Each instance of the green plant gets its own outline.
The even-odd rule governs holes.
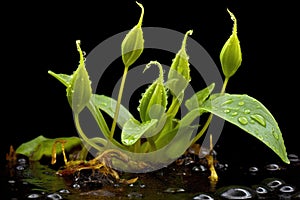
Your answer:
[[[221,50],[220,59],[223,73],[225,77],[223,87],[219,93],[212,93],[214,89],[214,82],[184,102],[185,91],[191,79],[189,64],[189,57],[186,51],[186,44],[188,36],[192,34],[192,30],[187,31],[183,39],[181,47],[173,60],[166,80],[164,80],[164,71],[159,61],[151,61],[146,66],[145,71],[154,64],[159,70],[159,76],[146,90],[142,95],[138,109],[140,117],[134,116],[121,104],[122,96],[128,70],[142,54],[144,47],[144,41],[142,27],[144,12],[143,6],[137,2],[142,11],[138,24],[131,29],[124,39],[121,45],[122,58],[124,65],[124,71],[117,101],[107,96],[92,93],[91,84],[85,65],[85,58],[80,46],[80,41],[75,41],[80,57],[78,68],[72,75],[58,74],[49,70],[49,74],[56,78],[66,86],[67,98],[73,111],[75,124],[80,136],[88,146],[102,152],[114,146],[127,152],[144,153],[154,152],[167,146],[164,155],[160,155],[160,162],[171,160],[182,155],[189,146],[195,143],[206,131],[214,114],[233,124],[255,137],[274,151],[285,163],[289,163],[281,131],[275,119],[265,106],[257,100],[245,94],[230,94],[225,92],[228,81],[236,72],[241,65],[242,59],[240,44],[237,34],[237,21],[232,12],[228,11],[234,23],[232,33]],[[90,110],[105,138],[88,138],[80,126],[79,114],[86,108]],[[180,119],[175,118],[182,103],[186,106],[189,112]],[[206,123],[202,125],[194,124],[194,120],[205,113],[209,114]],[[149,157],[144,159],[144,165],[137,165],[134,167],[149,167],[159,161]],[[115,139],[116,125],[121,126],[121,141]],[[105,119],[103,112],[109,115],[113,120],[111,128]],[[194,130],[201,130],[191,139]],[[137,164],[133,160],[132,165]]]

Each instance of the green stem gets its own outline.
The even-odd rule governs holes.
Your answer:
[[[119,112],[122,98],[124,87],[127,75],[128,69],[128,68],[129,67],[125,66],[123,74],[121,83],[120,87],[117,101],[116,108],[113,121],[112,124],[110,135],[110,141],[112,141],[112,139],[113,139],[116,126],[118,117],[119,116]]]
[[[79,118],[79,114],[74,114],[74,119],[75,125],[79,134],[83,140],[85,142],[90,146],[98,150],[98,151],[102,151],[103,149],[98,145],[92,141],[88,138],[87,138],[80,125]]]
[[[210,115],[209,115],[207,120],[203,127],[197,135],[196,135],[191,144],[193,144],[202,136],[209,126],[210,123],[212,119],[213,115],[211,112]],[[225,93],[225,90],[228,83],[229,77],[225,77],[225,79],[223,83],[222,89],[221,90],[221,94]]]
[[[229,77],[225,77],[225,79],[221,90],[221,94],[224,94],[225,92],[226,87],[228,83]]]

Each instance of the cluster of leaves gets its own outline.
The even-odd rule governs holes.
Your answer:
[[[281,132],[275,119],[265,106],[256,99],[245,94],[230,94],[225,91],[229,78],[233,76],[241,65],[242,59],[241,47],[237,34],[237,21],[232,12],[228,11],[234,23],[232,33],[222,48],[220,55],[220,61],[225,78],[222,90],[218,93],[212,93],[214,89],[214,83],[199,91],[184,102],[185,91],[191,79],[189,64],[189,57],[186,50],[187,37],[192,34],[192,30],[187,31],[183,39],[181,47],[173,59],[168,73],[167,80],[165,80],[163,66],[157,61],[151,61],[146,66],[145,71],[154,64],[159,70],[159,76],[143,93],[138,106],[139,118],[132,115],[121,103],[122,95],[128,70],[142,54],[144,47],[142,24],[144,13],[144,7],[138,3],[142,11],[139,21],[128,33],[121,44],[122,59],[124,64],[124,71],[117,100],[107,96],[92,93],[91,84],[88,73],[85,67],[85,58],[80,46],[80,41],[76,41],[77,48],[80,56],[80,61],[77,69],[72,75],[60,74],[49,71],[50,74],[66,86],[67,98],[73,111],[75,124],[81,138],[88,146],[102,152],[112,145],[116,147],[130,152],[141,153],[153,152],[164,147],[169,146],[160,157],[166,161],[176,158],[183,154],[188,147],[196,142],[205,132],[211,121],[213,114],[239,127],[265,144],[275,152],[285,163],[289,163]],[[80,126],[79,114],[86,108],[91,112],[105,138],[88,138]],[[210,114],[198,133],[191,139],[193,132],[199,130],[199,124],[194,124],[195,119],[205,113]],[[188,113],[180,119],[175,118],[182,104],[188,109]],[[116,140],[114,136],[117,124],[121,129],[121,141]],[[109,115],[113,120],[111,128],[105,119],[103,112]],[[19,153],[23,152],[19,149]]]

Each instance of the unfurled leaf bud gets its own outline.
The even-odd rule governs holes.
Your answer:
[[[181,48],[176,55],[172,62],[169,73],[168,74],[168,80],[166,84],[172,93],[174,95],[177,97],[182,93],[187,86],[191,79],[190,77],[190,73],[189,62],[188,63],[189,57],[186,52],[186,43],[188,35],[191,35],[193,31],[191,30],[190,30],[186,32],[184,39],[183,39]]]
[[[140,18],[138,24],[133,27],[127,34],[124,39],[121,45],[121,47],[122,59],[125,66],[127,68],[133,64],[139,57],[143,51],[144,47],[144,41],[142,27],[141,29],[144,13],[144,9],[141,3],[136,2],[141,8],[142,10]]]
[[[80,113],[83,109],[88,103],[91,97],[92,93],[91,84],[88,73],[85,67],[85,59],[82,51],[80,47],[80,42],[78,39],[76,42],[78,53],[79,51],[80,57],[79,65],[78,67],[71,77],[70,83],[67,88],[67,96],[69,103],[71,106],[74,113],[76,114]]]
[[[150,63],[146,65],[146,67],[144,71],[148,69],[152,64],[154,64],[158,66],[160,71],[159,77],[150,85],[142,96],[142,99],[140,100],[140,104],[138,108],[142,122],[144,122],[148,121],[152,119],[159,119],[165,111],[166,110],[167,102],[167,96],[166,91],[164,85],[163,73],[163,69],[160,63],[156,61],[151,61]]]
[[[233,28],[232,34],[231,35],[224,45],[221,51],[220,55],[220,59],[223,72],[225,76],[225,77],[229,78],[229,77],[233,76],[240,66],[242,61],[242,55],[241,51],[240,42],[237,35],[237,21],[234,15],[227,8],[227,10],[231,17],[234,23]]]

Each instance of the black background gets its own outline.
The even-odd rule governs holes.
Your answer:
[[[55,72],[70,74],[77,68],[79,56],[76,49],[75,40],[80,39],[82,43],[81,48],[88,53],[101,42],[111,36],[131,28],[136,24],[140,14],[140,9],[133,0],[112,1],[56,3],[52,1],[32,4],[15,2],[4,7],[7,11],[2,18],[1,30],[2,34],[1,91],[2,106],[1,155],[3,159],[11,144],[16,147],[22,143],[41,135],[52,138],[57,137],[78,135],[73,123],[72,113],[65,95],[65,87],[46,72],[50,69]],[[299,80],[297,70],[299,66],[299,29],[299,14],[293,1],[264,1],[204,0],[195,1],[188,0],[184,1],[139,1],[144,5],[145,11],[143,26],[163,27],[179,31],[183,33],[190,29],[194,30],[192,38],[199,42],[208,52],[219,67],[219,53],[223,45],[231,33],[233,23],[226,10],[228,8],[234,13],[238,21],[238,34],[241,44],[243,59],[242,65],[236,74],[230,79],[227,92],[240,94],[245,93],[261,101],[271,112],[277,121],[281,129],[288,153],[300,153],[297,140],[298,130],[298,92]],[[233,156],[238,159],[244,155],[250,155],[264,160],[274,155],[270,150],[253,137],[226,122],[222,137],[218,140],[218,145],[228,157]],[[124,69],[120,65],[120,73]]]

